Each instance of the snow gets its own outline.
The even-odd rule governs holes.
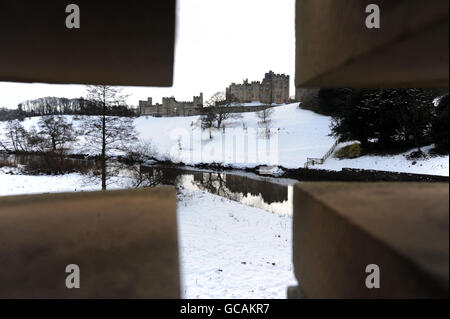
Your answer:
[[[76,173],[57,176],[41,176],[19,175],[12,175],[18,172],[12,172],[8,168],[0,168],[0,196],[28,194],[49,193],[64,192],[87,191],[97,190],[101,188],[93,185],[84,185],[82,175]]]
[[[7,196],[29,194],[51,193],[72,192],[94,191],[101,190],[101,186],[100,181],[96,182],[79,173],[73,173],[62,175],[23,175],[18,168],[0,167],[0,196]],[[112,179],[109,189],[118,189],[126,187],[128,181],[122,178]]]
[[[212,130],[213,139],[209,140],[209,132],[201,129],[199,123],[199,116],[187,117],[161,118],[143,117],[138,118],[135,123],[138,131],[143,139],[150,138],[159,153],[168,157],[173,160],[189,164],[202,163],[220,163],[224,165],[231,165],[237,168],[257,166],[261,164],[274,165],[279,165],[289,168],[302,167],[306,161],[307,157],[320,157],[327,152],[334,142],[333,138],[328,137],[329,131],[330,118],[299,108],[297,103],[275,107],[273,109],[273,114],[271,118],[271,127],[272,133],[268,144],[265,137],[261,135],[258,116],[254,112],[242,113],[242,118],[229,120],[226,125],[225,134],[220,130]],[[181,151],[178,143],[180,139]]]
[[[260,209],[249,207],[209,193],[187,190],[183,190],[179,196],[178,211],[178,221],[179,225],[182,280],[182,293],[185,298],[242,298],[247,299],[286,298],[286,287],[297,284],[293,273],[292,256],[292,216],[277,215]]]
[[[215,129],[211,131],[212,139],[209,138],[209,130],[202,130],[200,116],[159,118],[144,116],[135,119],[134,123],[140,139],[146,141],[151,141],[159,159],[188,164],[209,163],[216,163],[237,168],[255,167],[261,165],[295,168],[303,167],[308,158],[321,158],[334,145],[334,139],[330,135],[331,118],[300,108],[298,103],[274,107],[270,120],[270,139],[266,138],[265,130],[255,112],[242,113],[236,118],[228,119],[225,123],[225,131]],[[313,166],[312,168],[338,170],[342,168],[351,168],[369,169],[449,176],[448,156],[431,157],[425,160],[419,160],[414,166],[412,161],[405,158],[404,154],[390,156],[365,156],[355,159],[349,159],[339,160],[331,157],[322,165]],[[97,150],[87,143],[81,135],[71,153],[98,154]],[[37,125],[39,117],[24,119],[23,126],[28,129]],[[80,116],[74,121],[75,127],[82,130],[85,117]],[[0,122],[0,137],[5,129],[6,122]],[[69,120],[75,117],[67,116]]]
[[[327,159],[323,165],[317,165],[313,168],[339,171],[343,168],[351,168],[377,170],[400,172],[405,172],[421,174],[429,174],[434,175],[449,176],[449,156],[433,156],[429,155],[425,158],[414,160],[408,160],[406,156],[412,152],[417,151],[414,149],[401,154],[380,156],[368,155],[353,159],[340,159],[333,157],[334,154]],[[422,151],[427,154],[435,145],[432,145],[422,148]],[[347,144],[349,143],[337,145],[336,151]]]
[[[293,273],[292,258],[292,215],[278,215],[257,208],[253,208],[224,198],[201,191],[183,189],[178,196],[178,220],[180,259],[182,283],[182,293],[184,298],[285,298],[287,287],[296,283]],[[20,175],[19,169],[2,167],[0,171],[0,195],[11,195],[54,192],[91,191],[100,189],[100,185],[87,182],[81,174],[71,174],[55,176],[34,176]]]

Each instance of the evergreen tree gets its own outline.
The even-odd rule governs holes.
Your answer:
[[[413,145],[420,151],[420,147],[429,139],[431,122],[433,111],[433,96],[430,90],[418,89],[377,89],[370,90],[353,91],[351,95],[346,94],[347,102],[341,106],[341,111],[333,117],[332,128],[332,135],[342,141],[359,140],[364,148],[368,146],[370,140],[374,139],[379,147],[386,148]]]
[[[438,150],[441,152],[449,153],[449,132],[448,128],[449,118],[449,95],[448,94],[441,98],[437,107],[436,111],[436,115],[432,122],[431,134],[434,142]]]

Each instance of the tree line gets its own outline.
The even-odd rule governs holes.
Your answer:
[[[102,105],[99,101],[95,101],[90,99],[81,97],[73,99],[57,97],[44,97],[33,100],[29,100],[19,104],[16,110],[12,110],[4,108],[0,109],[0,121],[5,121],[13,119],[22,119],[26,117],[52,115],[102,115],[103,110]],[[107,115],[114,116],[120,116],[129,117],[137,115],[137,110],[131,108],[124,102],[116,105],[113,105],[107,109]]]

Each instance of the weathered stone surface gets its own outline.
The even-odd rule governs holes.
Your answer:
[[[148,190],[118,191],[104,192],[6,197],[0,199],[0,298],[180,298],[175,190],[171,188],[159,188]],[[77,264],[80,268],[81,289],[67,289],[65,283],[66,278],[69,274],[65,272],[68,264]]]
[[[294,196],[294,263],[295,273],[303,292],[307,298],[411,298],[448,297],[449,275],[449,192],[448,183],[342,183],[319,182],[296,184]],[[365,267],[371,263],[380,266],[380,289],[368,289],[365,283],[367,275]]]
[[[366,7],[371,2],[360,0],[298,0],[296,12],[296,87],[448,87],[449,79],[449,0],[433,0],[429,1],[417,0],[380,0],[375,2],[381,9],[381,22],[380,29],[367,29],[365,22],[367,16]]]

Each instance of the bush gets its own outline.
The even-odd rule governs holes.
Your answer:
[[[153,159],[157,155],[155,150],[150,140],[143,141],[145,140],[140,140],[131,147],[130,149],[122,159],[123,162],[130,164],[142,164],[148,161]]]
[[[361,156],[361,147],[359,143],[354,143],[356,144],[349,145],[340,149],[336,152],[335,157],[340,159],[349,158],[356,158],[360,156]]]
[[[40,155],[30,156],[24,169],[26,173],[34,175],[61,175],[69,173],[76,173],[87,174],[98,169],[100,164],[97,162],[85,160],[68,158],[60,156],[57,156],[51,153]]]
[[[0,168],[5,167],[16,167],[18,166],[14,163],[12,163],[7,160],[0,158]]]

